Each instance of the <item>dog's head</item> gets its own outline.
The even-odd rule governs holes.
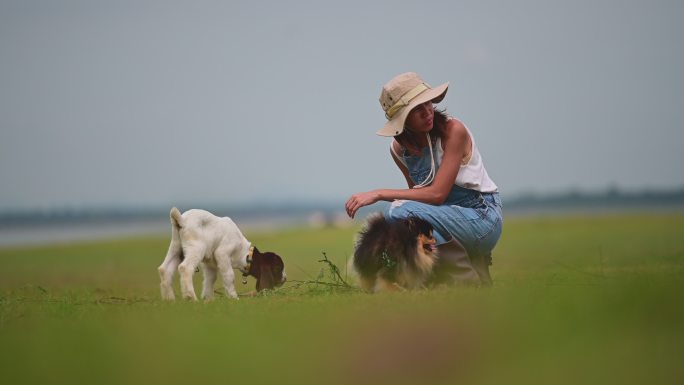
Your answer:
[[[284,263],[281,257],[275,253],[269,252],[262,253],[255,247],[253,251],[251,263],[248,274],[256,278],[256,289],[258,292],[266,289],[272,289],[280,286],[286,281],[287,277],[284,268]]]
[[[435,253],[437,249],[436,242],[433,233],[433,228],[431,224],[425,220],[415,216],[411,216],[404,220],[404,223],[411,236],[416,238],[418,242],[418,247],[423,249],[427,253]]]

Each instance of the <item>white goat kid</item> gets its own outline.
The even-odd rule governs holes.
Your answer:
[[[227,217],[218,217],[205,210],[191,209],[182,214],[175,206],[169,213],[172,226],[172,237],[166,257],[158,269],[161,281],[161,295],[164,300],[175,300],[172,284],[175,271],[179,272],[182,298],[197,300],[193,285],[193,274],[202,262],[204,279],[201,297],[210,301],[214,296],[214,282],[220,273],[226,295],[238,299],[234,284],[235,274],[233,269],[240,269],[245,276],[252,275],[257,278],[257,290],[270,289],[283,283],[286,279],[282,259],[274,253],[261,253],[247,240],[233,221]]]

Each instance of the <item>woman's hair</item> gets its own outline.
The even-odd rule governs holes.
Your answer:
[[[435,107],[434,110],[433,127],[429,134],[432,141],[434,141],[438,136],[442,141],[444,138],[448,117],[445,110],[439,110]],[[404,131],[395,137],[398,143],[403,147],[407,149],[411,152],[417,152],[420,150],[416,141],[416,134],[405,127]]]

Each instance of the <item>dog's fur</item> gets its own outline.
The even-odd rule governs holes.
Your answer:
[[[161,295],[163,299],[171,300],[175,299],[172,283],[175,270],[179,271],[182,297],[188,299],[197,300],[192,281],[195,270],[202,262],[204,277],[202,299],[213,299],[214,292],[213,288],[218,272],[222,279],[226,295],[238,299],[234,284],[235,275],[233,269],[240,269],[245,276],[250,275],[256,277],[256,290],[271,289],[285,282],[286,278],[283,261],[277,254],[269,252],[263,253],[253,247],[250,265],[248,260],[251,244],[243,235],[235,223],[228,217],[218,217],[204,210],[189,210],[182,214],[175,206],[169,213],[172,226],[172,238],[166,257],[158,269],[161,281]]]
[[[368,220],[357,241],[353,259],[353,267],[358,275],[362,288],[371,292],[388,291],[405,289],[409,290],[422,288],[430,277],[433,267],[437,260],[436,249],[432,226],[425,220],[415,217],[399,221],[389,221],[381,214],[374,214]]]

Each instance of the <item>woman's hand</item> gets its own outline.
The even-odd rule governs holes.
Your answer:
[[[368,192],[358,193],[351,196],[346,203],[345,206],[347,214],[353,219],[358,209],[365,206],[375,203],[380,200],[380,195],[377,190],[373,190]]]

